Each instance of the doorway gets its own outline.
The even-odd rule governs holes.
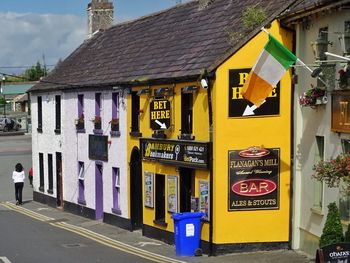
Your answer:
[[[95,212],[95,217],[97,220],[103,218],[103,180],[102,176],[103,172],[103,168],[101,164],[97,164],[96,162],[95,167],[95,207],[96,205]]]
[[[62,153],[58,152],[56,152],[56,189],[57,194],[56,199],[57,203],[57,207],[63,207],[63,198],[62,179]]]
[[[194,178],[193,173],[193,169],[185,168],[180,168],[180,212],[191,212],[191,197],[193,192],[194,194],[194,181],[193,183]]]
[[[142,191],[142,165],[140,155],[140,150],[136,147],[134,147],[131,154],[130,161],[130,202],[131,210],[130,208],[131,216],[131,220],[132,230],[135,230],[141,228],[143,223]]]

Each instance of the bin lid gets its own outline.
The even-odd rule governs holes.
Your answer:
[[[184,212],[182,213],[173,213],[171,217],[172,219],[176,220],[180,220],[190,218],[195,218],[202,217],[206,214],[203,212]]]

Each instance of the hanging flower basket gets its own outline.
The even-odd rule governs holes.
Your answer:
[[[323,89],[317,87],[313,87],[313,85],[311,85],[311,89],[308,90],[302,94],[299,98],[299,102],[300,106],[305,107],[314,107],[318,105],[326,104],[327,102],[327,98],[326,91]]]
[[[95,116],[94,121],[93,119],[94,124],[94,128],[97,129],[101,129],[101,117],[99,116]]]
[[[339,88],[344,89],[350,87],[350,65],[347,64],[344,68],[342,68],[338,71],[339,77],[338,81],[339,83]]]
[[[329,187],[338,187],[341,180],[345,182],[348,185],[350,185],[350,154],[339,154],[336,158],[332,159],[332,158],[328,161],[321,161],[314,165],[313,170],[316,172],[312,175],[316,180],[325,182]]]
[[[119,119],[113,119],[110,121],[111,125],[111,130],[114,131],[119,131]]]

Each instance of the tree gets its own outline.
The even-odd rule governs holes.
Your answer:
[[[344,241],[343,231],[340,219],[340,214],[335,202],[328,204],[328,212],[326,221],[323,230],[319,243],[319,247],[321,248],[328,245],[333,244]]]
[[[29,81],[35,81],[40,80],[41,77],[46,76],[48,72],[47,71],[46,67],[41,65],[39,61],[38,60],[37,64],[29,68],[24,72],[23,77],[27,79]]]

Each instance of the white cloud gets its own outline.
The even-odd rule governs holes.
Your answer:
[[[23,14],[9,12],[7,13],[0,13],[0,67],[0,71],[7,73],[17,73],[23,71],[23,69],[5,69],[1,67],[9,67],[34,65],[38,60],[42,62],[43,54],[47,65],[56,64],[59,59],[64,59],[82,43],[86,37],[87,33],[87,22],[86,18],[70,15],[61,15],[45,14],[45,15],[29,13]]]

